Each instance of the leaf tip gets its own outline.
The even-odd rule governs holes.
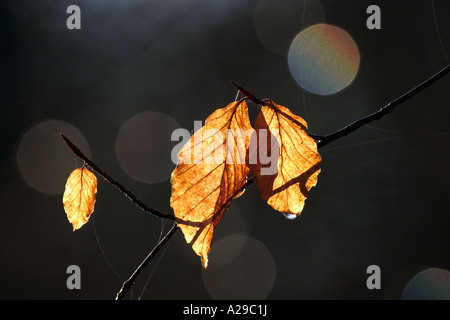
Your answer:
[[[208,267],[208,258],[203,256],[201,258],[203,268],[206,270]]]

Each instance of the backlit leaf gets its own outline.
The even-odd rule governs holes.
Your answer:
[[[193,249],[201,258],[204,268],[206,268],[214,230],[233,199],[241,194],[248,174],[250,170],[246,164],[246,153],[253,130],[249,122],[247,105],[245,100],[240,100],[216,111],[207,118],[203,127],[197,131],[183,147],[178,154],[178,164],[171,176],[172,192],[170,204],[174,211],[176,220],[184,235],[187,242],[191,244]]]
[[[93,211],[96,197],[97,187],[97,180],[95,175],[84,167],[73,170],[66,183],[63,199],[64,208],[70,223],[71,221],[74,231],[78,229],[88,221],[89,217]]]
[[[317,150],[316,142],[307,133],[307,123],[300,117],[294,114],[287,108],[276,104],[272,100],[267,100],[256,120],[254,127],[258,140],[257,151],[250,152],[249,163],[253,177],[262,198],[275,209],[285,214],[289,218],[294,218],[301,213],[309,190],[316,184],[320,168],[321,158]]]

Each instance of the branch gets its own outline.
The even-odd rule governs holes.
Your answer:
[[[122,300],[128,291],[133,285],[135,281],[141,272],[151,260],[176,232],[179,229],[177,224],[175,223],[172,227],[164,237],[152,250],[142,262],[130,277],[129,279],[124,282],[120,290],[116,296],[116,300]]]
[[[65,142],[75,155],[81,159],[90,167],[107,181],[118,189],[135,204],[143,210],[160,218],[175,220],[173,215],[162,213],[154,209],[147,206],[143,202],[136,198],[136,196],[100,169],[97,165],[84,155],[81,151],[75,144],[62,134],[60,134]],[[147,256],[133,273],[128,280],[125,281],[116,296],[116,300],[121,300],[132,286],[141,272],[145,267],[163,246],[175,233],[178,229],[178,225],[175,223],[165,236],[158,243]]]
[[[147,206],[141,201],[131,192],[104,172],[93,162],[82,153],[77,146],[66,137],[62,134],[60,134],[63,139],[68,146],[72,151],[77,156],[81,159],[96,172],[101,176],[108,182],[114,186],[118,189],[135,204],[144,211],[156,216],[160,218],[175,220],[174,216],[170,214],[160,212],[154,209]]]
[[[371,122],[378,120],[392,111],[399,105],[415,95],[445,75],[450,72],[450,65],[448,65],[432,76],[412,89],[386,105],[377,111],[367,116],[357,120],[334,132],[325,136],[309,133],[310,136],[317,141],[318,148],[322,147],[327,144],[351,133],[355,131],[362,126]],[[261,100],[257,98],[251,93],[236,83],[232,82],[233,86],[234,86],[251,101],[256,104],[263,106],[267,103],[267,100]]]
[[[378,120],[392,111],[399,105],[415,95],[445,75],[450,72],[450,65],[448,65],[432,76],[409,91],[405,93],[396,99],[390,102],[386,105],[377,111],[365,117],[355,121],[344,127],[330,134],[323,136],[313,134],[309,134],[313,139],[318,140],[318,146],[319,148],[331,142],[349,134],[356,130],[362,126],[371,122]]]
[[[398,98],[392,101],[377,111],[365,117],[355,121],[333,133],[323,136],[312,134],[308,134],[317,141],[318,148],[322,147],[330,142],[347,135],[364,125],[372,121],[376,121],[393,110],[399,105],[430,85],[445,75],[450,72],[450,64],[431,77]],[[136,198],[137,197],[104,172],[94,163],[83,154],[76,145],[71,142],[68,138],[61,134],[61,136],[72,151],[76,155],[108,182],[115,186],[118,189],[134,203],[143,210],[158,217],[172,220],[176,220],[173,215],[162,213],[152,208],[150,208]],[[128,280],[125,281],[116,296],[116,300],[121,300],[132,286],[141,272],[151,260],[179,229],[176,222],[163,238],[152,250],[133,273]],[[247,99],[258,105],[266,105],[270,101],[266,99],[260,100],[247,90],[233,82],[232,83],[239,91],[245,95]],[[251,177],[245,184],[237,193],[238,193],[254,182]]]

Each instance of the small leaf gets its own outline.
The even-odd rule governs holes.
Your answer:
[[[285,214],[289,218],[294,218],[301,213],[309,190],[316,184],[318,175],[320,171],[321,158],[317,150],[317,144],[307,133],[307,122],[300,117],[294,114],[287,108],[276,104],[270,100],[266,100],[266,104],[262,108],[255,122],[255,132],[258,137],[258,152],[249,153],[249,164],[255,183],[262,198],[275,209]],[[267,153],[272,162],[262,161],[261,156]],[[277,164],[272,163],[277,157]],[[267,164],[270,164],[270,169]]]
[[[87,222],[94,209],[97,189],[97,179],[94,174],[84,167],[76,169],[72,172],[67,181],[65,187],[65,191],[63,197],[64,208],[69,221],[73,224],[73,229],[74,231],[78,229]]]
[[[196,132],[182,148],[178,155],[178,164],[171,176],[172,192],[170,204],[174,211],[176,220],[182,231],[187,242],[191,244],[193,249],[201,258],[203,267],[207,268],[208,258],[214,230],[233,199],[241,194],[250,170],[246,164],[246,154],[251,136],[253,132],[248,116],[248,111],[245,99],[230,104],[226,107],[218,109],[206,119],[204,126]]]

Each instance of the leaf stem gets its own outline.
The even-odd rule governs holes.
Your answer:
[[[132,201],[133,203],[146,212],[147,212],[160,218],[175,220],[174,216],[170,214],[160,212],[154,209],[147,206],[140,200],[129,190],[116,181],[106,173],[100,169],[97,165],[84,155],[80,150],[74,143],[61,133],[60,135],[71,150],[77,156],[81,159],[90,167],[101,176],[108,182],[114,186],[122,193]]]

